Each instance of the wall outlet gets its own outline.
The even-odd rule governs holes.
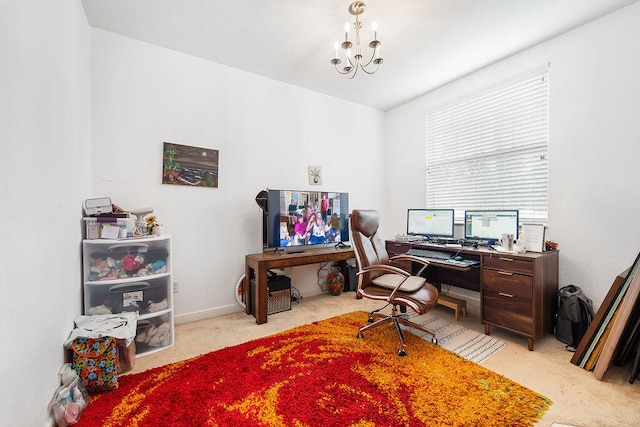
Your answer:
[[[180,282],[178,281],[174,281],[173,284],[173,293],[179,293],[180,291]]]

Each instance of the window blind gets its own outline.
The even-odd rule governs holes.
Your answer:
[[[548,202],[548,159],[549,117],[548,66],[491,88],[427,114],[426,151],[426,205],[430,208],[455,208],[457,221],[463,221],[464,211],[472,209],[519,209],[521,222],[547,222]]]

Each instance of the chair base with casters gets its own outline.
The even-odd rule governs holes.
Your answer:
[[[434,332],[420,325],[405,318],[403,313],[399,313],[397,304],[392,304],[391,315],[380,314],[376,312],[380,310],[372,311],[368,320],[370,324],[365,326],[360,329],[357,335],[358,338],[364,338],[363,332],[371,328],[392,323],[394,324],[402,346],[397,353],[400,357],[406,355],[405,347],[406,345],[400,324],[426,333],[432,336],[431,341],[437,345],[438,343]]]

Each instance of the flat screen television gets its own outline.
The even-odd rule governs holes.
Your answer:
[[[454,209],[408,209],[407,214],[407,235],[417,235],[431,237],[436,237],[453,238],[454,234]]]
[[[493,241],[500,240],[502,233],[513,234],[516,240],[518,236],[519,218],[519,210],[469,210],[465,212],[465,239],[470,240]]]
[[[267,249],[283,249],[288,252],[297,252],[312,248],[340,244],[349,240],[348,220],[349,214],[349,195],[345,192],[278,190],[269,189],[267,195],[266,213]]]

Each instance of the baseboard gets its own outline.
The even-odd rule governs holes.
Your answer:
[[[176,325],[202,320],[228,314],[244,311],[244,308],[236,304],[220,307],[193,312],[177,315],[174,316],[174,321]]]

